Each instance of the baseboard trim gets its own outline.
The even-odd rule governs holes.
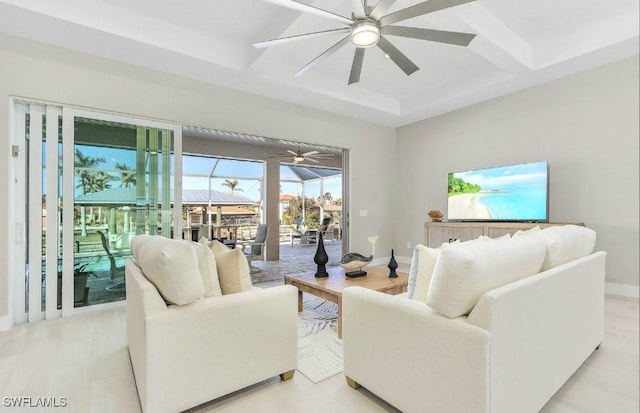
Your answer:
[[[619,283],[605,282],[605,293],[607,294],[621,296],[630,298],[640,299],[640,287],[636,285],[623,284]]]
[[[0,317],[0,331],[7,331],[10,329],[11,325],[9,316],[2,316],[4,317]]]
[[[374,266],[380,266],[387,265],[390,259],[390,256],[387,257],[375,258],[367,265]]]
[[[400,264],[405,264],[410,265],[411,263],[412,257],[399,256],[401,257],[396,257],[396,261]]]

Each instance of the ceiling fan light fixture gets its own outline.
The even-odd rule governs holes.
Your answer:
[[[356,22],[352,25],[350,37],[351,43],[358,47],[366,48],[377,44],[380,38],[380,28],[378,22],[371,20],[362,20]]]
[[[303,161],[305,160],[304,156],[300,156],[296,155],[293,159],[294,159],[294,163],[298,163]]]

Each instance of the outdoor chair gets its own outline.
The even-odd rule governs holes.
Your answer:
[[[90,288],[87,285],[88,278],[90,275],[97,276],[93,271],[85,271],[86,267],[90,264],[86,263],[79,265],[77,264],[74,269],[74,307],[86,306],[89,304],[88,297]],[[62,309],[62,272],[58,271],[57,283],[58,287],[57,292],[58,309]]]
[[[324,241],[325,240],[331,240],[332,242],[337,238],[337,234],[336,233],[337,229],[336,226],[331,224],[332,225],[328,225],[326,229],[322,231]]]
[[[112,252],[109,245],[109,240],[107,235],[102,231],[98,230],[97,233],[101,236],[102,245],[110,262],[110,276],[111,280],[122,279],[122,281],[106,288],[109,290],[123,288],[125,285],[124,276],[125,278],[125,269],[124,265],[119,267],[117,264],[116,258],[125,258],[133,256],[130,251],[122,251]]]
[[[327,228],[328,227],[331,220],[331,218],[329,217],[324,217],[320,225],[320,226],[323,230]]]
[[[262,269],[252,266],[252,261],[255,259],[264,259],[265,246],[266,242],[269,232],[270,224],[259,224],[257,230],[255,239],[242,245],[242,249],[248,261],[250,269],[250,272],[254,273],[260,271]],[[248,251],[246,251],[246,247],[249,247]]]
[[[322,233],[324,241],[329,240],[333,242],[335,239],[335,226],[331,224],[330,225],[331,218],[329,217],[324,217],[321,224],[318,230]]]
[[[304,244],[310,244],[316,242],[317,235],[317,231],[313,230],[309,230],[306,226],[302,225],[301,224],[300,229],[293,229],[291,236],[291,245],[293,246],[295,240],[297,239],[301,245]]]

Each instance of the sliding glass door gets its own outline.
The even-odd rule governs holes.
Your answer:
[[[104,305],[125,299],[124,260],[131,256],[129,245],[131,238],[138,234],[157,234],[169,237],[180,232],[180,214],[174,217],[173,210],[181,211],[181,192],[179,176],[173,171],[181,171],[181,128],[175,125],[128,117],[46,105],[20,103],[16,105],[15,131],[17,147],[24,153],[15,164],[18,178],[16,195],[16,238],[14,323],[55,317],[76,312],[87,306]]]

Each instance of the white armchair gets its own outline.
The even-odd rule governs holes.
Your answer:
[[[126,310],[128,347],[142,409],[146,413],[180,412],[277,375],[286,381],[292,377],[296,367],[297,337],[297,289],[288,285],[266,289],[253,288],[232,294],[220,295],[220,286],[205,286],[205,296],[183,305],[167,305],[159,291],[136,263],[127,259],[126,266],[127,305]],[[207,297],[207,288],[218,291],[218,295]]]

